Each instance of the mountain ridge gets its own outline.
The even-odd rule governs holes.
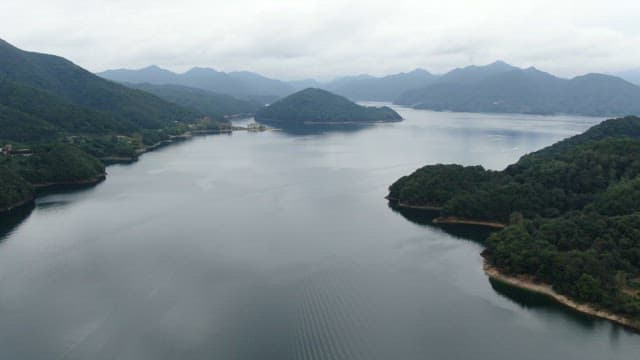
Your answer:
[[[109,113],[114,121],[131,123],[140,128],[159,128],[175,121],[186,121],[192,119],[194,114],[184,108],[168,103],[153,95],[137,90],[130,89],[122,85],[103,79],[80,67],[67,59],[58,56],[21,50],[3,40],[0,44],[0,78],[9,81],[51,93],[66,102],[90,110]]]
[[[279,97],[288,95],[296,91],[294,87],[286,82],[266,77],[256,73],[245,71],[236,71],[227,73],[206,67],[194,67],[182,73],[176,73],[154,65],[135,70],[127,69],[108,70],[95,74],[104,78],[121,83],[147,83],[155,85],[179,85],[224,94],[247,97],[254,96],[274,96]]]
[[[444,75],[434,83],[421,88],[407,91],[395,100],[394,104],[439,111],[513,113],[552,114],[562,113],[591,116],[622,116],[632,114],[640,114],[640,88],[622,79],[610,75],[590,73],[569,79],[560,78],[532,67],[524,69],[517,68],[509,69],[503,66],[501,71],[484,71],[481,77],[477,75],[479,68],[473,68],[474,74],[471,82],[447,81],[448,76]]]

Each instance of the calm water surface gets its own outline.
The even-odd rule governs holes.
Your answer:
[[[278,132],[252,133],[201,137],[145,155],[136,164],[109,166],[109,180],[92,189],[42,197],[29,215],[2,223],[0,236],[0,359],[477,359],[637,359],[640,353],[640,336],[605,321],[591,319],[558,306],[545,299],[491,283],[481,271],[482,234],[472,229],[432,227],[426,213],[394,212],[383,198],[390,183],[420,166],[431,163],[479,164],[499,170],[526,153],[582,131],[600,120],[591,118],[456,114],[399,109],[407,121],[367,128],[356,132],[293,136]]]

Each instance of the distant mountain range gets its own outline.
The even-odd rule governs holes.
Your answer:
[[[441,75],[435,75],[422,69],[380,77],[361,75],[342,77],[329,82],[320,82],[312,79],[284,82],[248,72],[223,73],[211,69],[195,68],[182,74],[178,74],[153,66],[138,70],[114,70],[103,72],[98,75],[120,82],[182,85],[247,98],[253,96],[252,100],[267,103],[306,88],[320,88],[356,101],[374,101],[389,102],[410,107],[443,111],[554,114],[561,113],[600,116],[613,116],[633,114],[640,114],[640,87],[615,76],[600,74],[589,74],[571,79],[560,78],[532,67],[524,69],[513,66],[500,60],[488,65],[458,68]],[[633,81],[635,75],[640,82],[640,71],[623,73],[626,78]]]
[[[619,77],[632,83],[636,85],[640,86],[640,68],[636,69],[635,69],[623,71],[612,74],[613,75]]]
[[[422,87],[434,82],[438,77],[425,70],[417,69],[408,73],[402,73],[380,77],[360,76],[340,79],[324,85],[322,87],[335,93],[356,101],[392,101],[408,90]]]
[[[252,114],[263,107],[263,103],[259,101],[239,99],[227,94],[220,94],[196,88],[187,87],[179,85],[156,85],[147,83],[139,84],[124,83],[126,86],[144,91],[157,96],[164,100],[196,111],[201,115],[210,117],[216,119],[221,119],[233,115]]]
[[[250,72],[234,72],[226,73],[217,71],[213,69],[196,67],[184,73],[179,74],[154,66],[151,66],[137,70],[122,69],[106,71],[96,74],[104,78],[118,82],[137,83],[146,83],[156,85],[179,85],[224,94],[247,98],[247,97],[264,96],[281,97],[292,93],[296,90],[293,86],[282,81],[272,79]]]
[[[432,83],[421,88],[406,91],[393,102],[397,104],[416,108],[443,111],[514,113],[553,114],[561,113],[594,116],[610,116],[640,114],[640,87],[614,76],[599,74],[589,74],[569,79],[562,79],[534,68],[520,69],[501,62],[497,62],[486,66],[473,66],[454,70],[440,77]]]
[[[205,90],[221,94],[228,94],[239,98],[268,103],[306,88],[321,88],[346,97],[355,101],[392,101],[405,91],[426,85],[439,78],[425,70],[417,69],[408,73],[402,73],[380,77],[365,75],[342,77],[329,82],[321,82],[311,79],[287,82],[273,79],[251,72],[243,71],[226,73],[207,68],[194,68],[184,73],[175,73],[154,65],[138,70],[121,69],[104,71],[96,74],[102,77],[116,82],[134,84],[171,85],[178,85]]]

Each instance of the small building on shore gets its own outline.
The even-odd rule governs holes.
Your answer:
[[[261,124],[254,122],[247,125],[247,130],[250,131],[256,132],[265,131],[267,130],[267,127]]]

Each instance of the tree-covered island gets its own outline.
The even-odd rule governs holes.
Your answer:
[[[390,107],[368,107],[359,105],[341,96],[333,94],[325,90],[309,88],[291,95],[272,104],[256,112],[256,121],[272,126],[286,130],[310,126],[360,124],[383,122],[394,122],[402,120],[401,116]]]

